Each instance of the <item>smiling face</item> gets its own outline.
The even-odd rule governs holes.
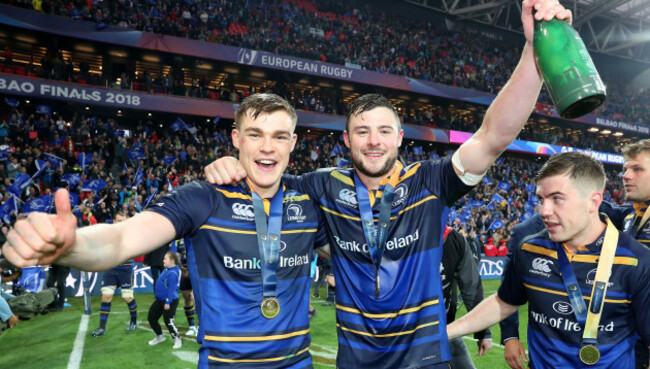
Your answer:
[[[270,197],[277,192],[282,175],[289,162],[290,154],[296,144],[296,136],[293,132],[295,125],[290,115],[284,110],[279,109],[271,112],[261,112],[254,118],[250,113],[244,114],[242,119],[238,122],[238,129],[233,130],[232,135],[234,146],[239,149],[239,160],[244,169],[253,188],[261,197]]]
[[[644,202],[650,199],[650,152],[646,151],[641,151],[637,155],[630,157],[626,156],[623,168],[623,177],[622,177],[625,190],[626,200],[634,202]]]
[[[348,127],[344,134],[345,145],[350,149],[350,155],[354,166],[362,178],[380,180],[391,172],[395,165],[398,153],[398,149],[402,142],[403,132],[400,127],[398,119],[392,111],[385,107],[376,107],[376,108],[351,116],[348,123]]]

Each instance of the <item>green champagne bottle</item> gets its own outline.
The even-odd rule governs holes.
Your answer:
[[[564,21],[555,18],[549,21],[536,21],[534,35],[534,54],[538,66],[558,112],[562,117],[570,119],[576,118],[591,112],[603,103],[606,97],[605,87],[593,63],[584,43],[574,28]]]

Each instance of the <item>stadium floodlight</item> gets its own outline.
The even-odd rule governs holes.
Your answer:
[[[609,130],[604,130],[600,133],[606,135],[611,133],[611,131]]]
[[[587,131],[592,132],[598,132],[599,130],[600,129],[596,127],[592,127]]]

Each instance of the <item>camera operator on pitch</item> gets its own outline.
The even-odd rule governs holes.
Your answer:
[[[12,264],[4,258],[0,261],[0,274],[2,284],[0,290],[0,330],[0,334],[7,329],[12,328],[18,324],[20,320],[27,320],[38,314],[45,313],[48,306],[54,301],[57,296],[57,292],[55,288],[47,289],[37,293],[26,292],[23,288],[15,286],[22,274],[22,269]],[[12,294],[3,292],[9,282],[12,282]]]

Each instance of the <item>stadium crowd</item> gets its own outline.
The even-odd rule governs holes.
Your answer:
[[[243,9],[240,2],[232,0],[208,2],[172,0],[150,1],[122,1],[112,0],[100,2],[46,0],[33,2],[25,0],[2,0],[7,4],[41,11],[45,13],[174,36],[276,53],[371,70],[488,92],[497,94],[519,58],[520,49],[504,41],[487,36],[474,29],[450,30],[441,22],[427,22],[391,13],[368,2],[333,0],[314,2],[303,0],[279,1],[247,1]],[[619,75],[602,75],[608,89],[608,101],[598,109],[597,114],[622,121],[647,124],[650,117],[650,109],[639,101],[648,97],[648,91],[634,91]],[[155,76],[147,73],[140,76],[122,75],[120,84],[124,87],[130,86],[128,82],[136,82],[136,89],[188,95],[198,97],[210,97],[205,89],[206,81],[196,78],[187,90],[178,74]],[[43,65],[53,68],[52,76],[65,76],[68,72],[71,62],[54,55]],[[552,114],[551,100],[546,92],[540,96],[538,113]],[[100,83],[102,79],[84,72],[81,64],[82,80]]]
[[[31,211],[51,211],[54,191],[61,186],[70,189],[73,206],[85,225],[111,221],[112,214],[119,209],[131,216],[140,211],[157,196],[163,195],[177,186],[203,177],[202,167],[218,157],[235,154],[229,131],[223,124],[201,121],[193,127],[180,120],[163,124],[151,121],[139,122],[130,127],[120,127],[113,118],[104,119],[77,113],[67,119],[36,113],[28,108],[17,107],[4,112],[0,128],[0,153],[4,160],[0,162],[0,193],[3,199],[0,215],[4,223],[12,224],[16,215],[21,218]],[[456,205],[448,222],[482,244],[488,238],[499,240],[507,237],[515,224],[531,215],[536,209],[536,201],[528,184],[532,175],[538,167],[535,161],[510,157],[498,160],[481,184]],[[301,134],[287,169],[287,173],[298,174],[332,166],[346,166],[350,164],[339,132],[332,132],[327,135],[317,136]],[[449,155],[449,148],[413,142],[402,147],[403,159],[406,163]],[[617,204],[622,201],[622,187],[616,170],[611,170],[606,197]]]

